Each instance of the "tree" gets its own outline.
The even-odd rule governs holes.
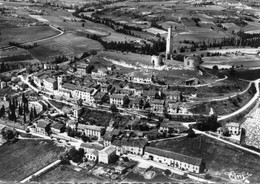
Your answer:
[[[84,149],[80,148],[79,150],[76,150],[74,146],[73,148],[70,149],[67,154],[68,155],[68,159],[74,161],[72,162],[80,163],[78,162],[83,162],[84,153]]]
[[[130,101],[128,97],[126,95],[123,99],[123,107],[126,108],[127,108]]]
[[[82,106],[83,104],[83,100],[80,98],[81,99],[77,100],[77,104],[78,106]]]
[[[29,115],[30,119],[31,122],[34,118],[33,109],[31,106],[31,110]]]
[[[0,111],[0,117],[6,116],[5,115],[5,106],[3,104],[2,107]]]
[[[215,65],[211,68],[214,70],[218,71],[219,69],[217,65]]]
[[[3,128],[1,132],[2,135],[4,139],[6,139],[8,142],[16,140],[18,138],[18,134],[16,130],[15,129]]]
[[[144,100],[142,98],[139,102],[139,108],[142,109],[144,105]]]
[[[167,168],[164,172],[165,175],[167,176],[171,175],[171,171],[168,169]]]
[[[194,138],[196,135],[193,129],[190,127],[188,130],[188,137],[190,138]]]
[[[227,127],[224,127],[223,130],[223,136],[228,136],[226,137],[230,136],[230,135],[229,131]]]
[[[35,107],[34,106],[33,113],[35,119],[38,115]]]
[[[149,108],[151,107],[148,101],[146,101],[144,105],[144,109]]]
[[[24,113],[24,118],[23,116],[24,124],[26,124],[26,113]]]
[[[111,104],[110,108],[111,112],[118,112],[118,110],[115,104]]]

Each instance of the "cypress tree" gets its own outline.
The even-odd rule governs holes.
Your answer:
[[[37,113],[35,106],[33,110],[34,118],[36,118],[38,116]]]

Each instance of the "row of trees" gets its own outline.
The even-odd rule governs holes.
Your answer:
[[[121,42],[112,42],[114,41],[109,42],[103,41],[100,36],[94,35],[86,35],[87,37],[100,42],[106,49],[113,50],[118,50],[124,52],[124,51],[128,51],[136,53],[146,54],[150,55],[157,54],[160,52],[164,52],[166,49],[166,40],[163,38],[158,39],[157,41],[153,40],[149,40],[152,42],[152,45],[148,44],[145,44],[140,47],[140,46],[135,43]],[[92,17],[84,16],[83,14],[79,15],[79,13],[83,11],[82,9],[78,9],[72,14],[77,17],[78,17],[97,23],[101,23],[110,27],[116,31],[117,32],[133,36],[135,36],[133,32],[131,32],[131,30],[138,31],[142,31],[142,29],[138,27],[134,26],[131,26],[114,21],[112,19],[106,18],[101,18],[94,14]]]
[[[164,38],[158,39],[157,41],[153,41],[152,44],[145,44],[141,46],[140,46],[135,43],[127,42],[128,41],[121,42],[117,41],[119,42],[113,41],[109,42],[102,40],[102,38],[96,35],[91,35],[87,34],[87,37],[94,40],[98,41],[108,50],[114,50],[124,52],[130,52],[143,54],[152,55],[157,55],[161,52],[164,52],[166,49],[166,42]]]
[[[29,114],[29,120],[31,121],[36,118],[38,117],[38,115],[35,107],[31,107],[30,111],[29,108],[28,100],[25,96],[25,94],[23,94],[21,103],[18,103],[18,100],[14,98],[11,100],[9,100],[9,107],[10,111],[8,112],[8,116],[9,120],[17,122],[17,117],[19,116],[23,116],[24,123],[28,122],[27,121],[26,119],[28,114]],[[6,111],[1,109],[1,111],[5,112]],[[16,113],[18,110],[18,114]],[[2,108],[4,108],[3,106]]]
[[[191,44],[191,47],[184,46],[179,48],[178,47],[179,52],[184,52],[188,49],[190,49],[192,51],[196,51],[197,49],[202,50],[206,50],[209,48],[219,47],[220,48],[227,46],[235,46],[233,47],[242,46],[247,46],[254,47],[256,48],[260,46],[260,34],[258,33],[252,34],[248,34],[241,31],[237,33],[237,36],[240,38],[234,37],[226,37],[221,39],[223,40],[218,41],[215,39],[214,38],[212,42],[208,41],[207,43],[204,41],[200,42],[196,42],[187,40],[182,41],[179,43]]]

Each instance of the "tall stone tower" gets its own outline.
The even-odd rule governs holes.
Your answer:
[[[172,31],[172,27],[171,25],[168,29],[168,33],[166,43],[166,58],[170,58],[171,55],[173,51],[173,40]]]

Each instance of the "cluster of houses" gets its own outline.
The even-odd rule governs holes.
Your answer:
[[[123,86],[119,86],[108,82],[102,78],[106,73],[104,70],[98,69],[91,73],[91,77],[87,75],[84,79],[75,77],[75,75],[68,76],[61,72],[54,70],[47,70],[39,73],[33,76],[33,81],[39,88],[55,95],[69,99],[69,98],[78,100],[81,99],[85,103],[95,106],[99,104],[106,103],[111,105],[113,104],[120,108],[129,108],[137,110],[150,109],[154,113],[184,114],[189,114],[189,113],[185,104],[186,98],[180,91],[171,91],[166,89],[156,90],[150,90],[136,89],[130,86],[131,82]],[[129,80],[134,83],[144,83],[149,84],[153,79],[153,75],[138,72],[130,76]],[[87,65],[81,65],[78,66],[76,71],[80,74],[86,74],[86,69]],[[109,71],[114,69],[111,66]]]
[[[107,128],[99,126],[93,125],[78,124],[77,126],[72,126],[69,123],[65,124],[58,122],[46,119],[37,120],[30,128],[30,131],[33,132],[45,135],[50,135],[50,133],[62,136],[62,133],[66,131],[66,127],[70,127],[87,136],[92,137],[96,136],[99,142],[91,142],[81,143],[78,148],[83,148],[85,153],[85,157],[88,161],[99,162],[107,164],[111,163],[115,161],[116,156],[120,156],[130,154],[136,155],[141,157],[186,171],[194,172],[195,173],[199,173],[204,171],[205,166],[201,158],[196,158],[170,151],[149,146],[147,138],[141,134],[137,136],[131,136],[131,132],[123,132],[109,125]],[[183,132],[187,130],[180,123],[171,121],[166,118],[162,123],[161,128],[157,131],[164,132],[168,132],[172,129],[173,131],[178,133]]]

